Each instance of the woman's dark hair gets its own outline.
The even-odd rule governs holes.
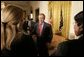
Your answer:
[[[77,23],[78,27],[79,26],[83,24],[83,11],[82,11],[78,13],[74,18]]]
[[[81,30],[82,29],[83,29],[83,11],[82,11],[78,13],[74,18],[77,23],[77,24]],[[79,32],[81,33],[79,34],[83,34],[83,30]]]

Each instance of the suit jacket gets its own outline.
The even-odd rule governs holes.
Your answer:
[[[78,39],[76,40],[71,40],[64,42],[60,43],[58,46],[57,51],[51,56],[84,56],[83,52],[84,54],[83,47],[83,36]]]
[[[48,48],[47,43],[50,43],[53,35],[52,34],[52,29],[50,24],[44,22],[43,28],[41,34],[41,36],[39,36],[38,32],[38,28],[39,24],[38,23],[36,24],[35,25],[33,33],[37,36],[36,46],[38,54],[40,55],[38,56],[49,56],[48,52]]]
[[[41,36],[38,35],[38,23],[36,24],[35,25],[33,33],[34,34],[37,36],[37,40],[38,44],[42,44],[40,45],[45,44],[48,42],[51,42],[52,36],[53,36],[52,31],[51,25],[45,22],[44,21],[44,25],[42,31]]]

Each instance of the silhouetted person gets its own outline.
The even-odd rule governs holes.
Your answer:
[[[57,49],[56,52],[51,56],[84,56],[83,52],[84,54],[83,41],[83,11],[79,12],[74,18],[75,22],[74,29],[75,35],[78,36],[76,37],[80,39],[71,40],[63,42],[59,44]]]
[[[21,8],[11,5],[6,6],[2,11],[1,22],[1,56],[35,56],[36,55],[35,52],[36,54],[34,47],[33,42],[29,42],[32,40],[33,41],[29,36],[24,34],[23,31],[22,24],[23,26],[23,18],[24,20],[23,15],[23,10]]]

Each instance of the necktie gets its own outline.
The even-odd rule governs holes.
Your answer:
[[[39,34],[40,37],[42,30],[42,24],[39,24],[38,30]]]

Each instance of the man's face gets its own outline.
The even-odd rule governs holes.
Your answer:
[[[43,15],[39,15],[38,18],[39,18],[39,22],[42,23],[44,22],[44,16]]]
[[[76,22],[75,21],[74,29],[75,35],[78,36],[80,32],[79,26],[78,26]]]

